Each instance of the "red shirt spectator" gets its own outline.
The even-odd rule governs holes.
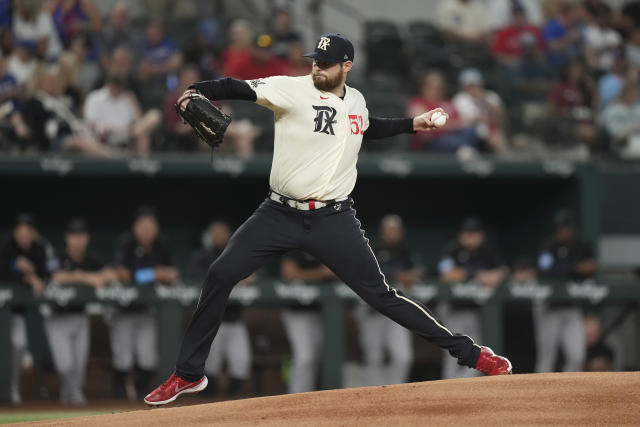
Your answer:
[[[421,114],[425,112],[439,107],[449,114],[449,118],[445,130],[434,130],[427,132],[418,132],[412,136],[411,147],[413,151],[420,151],[424,145],[429,143],[429,141],[435,139],[459,129],[461,124],[459,113],[450,99],[446,99],[445,94],[445,85],[443,76],[438,71],[433,71],[424,75],[422,79],[421,87],[419,96],[413,97],[407,104],[406,110],[409,117],[413,117]]]
[[[256,45],[252,47],[250,57],[238,56],[226,64],[226,76],[239,79],[248,80],[261,78],[278,75],[286,75],[289,68],[283,60],[273,54],[270,49],[273,42],[271,36],[262,34],[256,39]]]
[[[534,43],[538,51],[544,51],[545,47],[544,38],[540,29],[534,25],[530,25],[527,21],[523,11],[516,8],[513,13],[513,21],[511,26],[502,29],[498,31],[491,45],[492,54],[500,60],[507,63],[513,63],[517,61],[522,57],[523,51],[522,45],[529,45]]]

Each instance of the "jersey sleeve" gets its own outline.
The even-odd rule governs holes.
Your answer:
[[[278,110],[283,111],[291,109],[295,103],[294,97],[295,89],[292,78],[287,76],[275,76],[271,77],[251,80],[246,81],[256,94],[256,103],[274,111]]]

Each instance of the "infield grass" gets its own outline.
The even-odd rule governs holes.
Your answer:
[[[121,412],[124,410],[104,410],[100,411],[86,410],[69,410],[67,411],[36,411],[10,412],[0,413],[0,424],[47,420],[66,418],[106,414]]]

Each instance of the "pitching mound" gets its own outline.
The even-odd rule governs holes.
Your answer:
[[[35,423],[41,425],[113,426],[152,425],[170,425],[191,426],[202,425],[255,426],[321,426],[458,425],[501,425],[544,424],[567,425],[637,425],[640,421],[640,372],[628,373],[584,373],[517,375],[502,377],[488,377],[318,392],[241,400],[209,404],[157,409]]]

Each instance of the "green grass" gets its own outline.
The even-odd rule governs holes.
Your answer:
[[[123,412],[119,410],[104,410],[100,411],[84,410],[79,410],[75,411],[71,410],[69,411],[41,411],[18,412],[0,413],[0,424],[35,421],[77,417],[96,415],[107,414],[118,412]]]

